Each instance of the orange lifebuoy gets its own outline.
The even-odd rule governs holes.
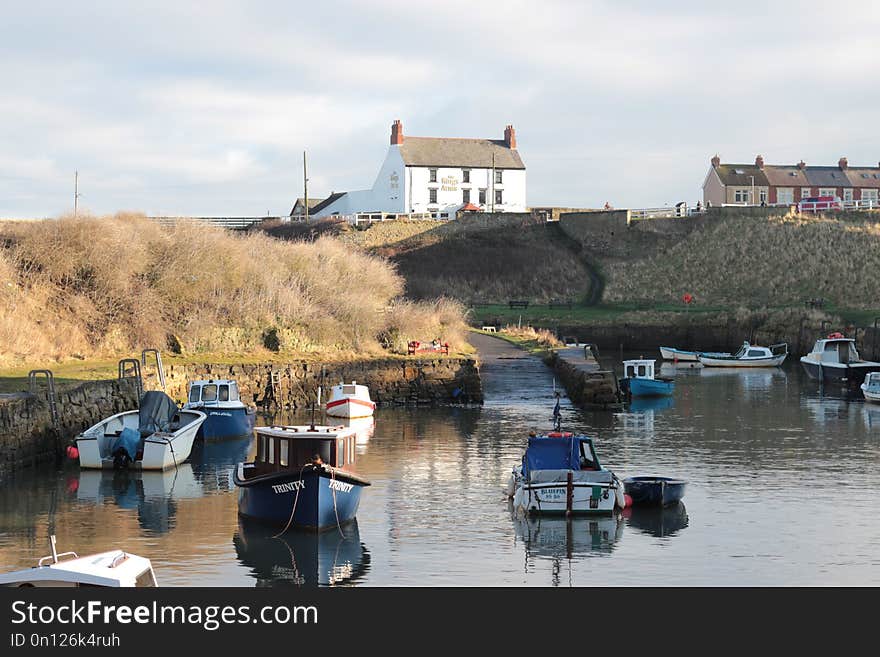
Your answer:
[[[547,434],[547,436],[553,438],[558,438],[571,437],[573,434],[570,432],[551,432]]]
[[[838,332],[835,332],[830,334],[826,337],[829,339],[841,339],[846,337],[842,334],[843,333]]]

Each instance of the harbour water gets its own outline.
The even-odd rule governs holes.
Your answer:
[[[540,586],[653,585],[880,585],[880,467],[880,408],[835,390],[821,390],[800,371],[796,359],[779,369],[749,371],[663,367],[662,374],[676,377],[674,398],[640,403],[622,412],[583,412],[562,401],[564,427],[596,436],[599,459],[621,477],[652,473],[688,479],[684,504],[668,510],[637,510],[616,518],[521,520],[512,515],[502,490],[512,466],[521,459],[528,430],[549,428],[554,388],[552,373],[539,361],[519,352],[502,350],[484,364],[486,404],[481,408],[383,408],[376,411],[374,430],[362,433],[356,469],[373,483],[364,492],[356,524],[318,536],[290,534],[275,538],[273,530],[239,524],[231,473],[235,463],[253,453],[252,438],[206,445],[178,470],[132,476],[79,470],[76,464],[23,471],[0,482],[0,572],[30,566],[47,552],[47,534],[57,533],[59,549],[85,553],[118,546],[151,559],[161,586],[370,585]],[[258,418],[258,422],[307,422],[307,417]]]

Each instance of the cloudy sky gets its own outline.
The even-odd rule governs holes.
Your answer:
[[[501,138],[506,123],[516,126],[519,149],[528,169],[528,202],[537,205],[642,207],[697,200],[710,158],[717,151],[725,162],[750,162],[760,152],[768,163],[834,164],[844,154],[852,165],[877,164],[880,159],[880,80],[877,73],[880,4],[869,2],[674,2],[422,1],[214,2],[4,2],[0,43],[0,216],[54,216],[72,209],[74,170],[80,171],[80,205],[98,214],[130,209],[155,214],[238,216],[288,213],[295,197],[302,194],[302,152],[308,150],[311,196],[371,186],[387,148],[391,121],[400,118],[408,135]]]

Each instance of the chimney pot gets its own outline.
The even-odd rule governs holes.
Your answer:
[[[764,160],[761,154],[757,155],[755,160],[755,164],[759,169],[763,169],[764,167]]]
[[[504,141],[508,148],[513,149],[517,149],[516,142],[515,130],[512,124],[508,124],[505,128],[504,133]]]
[[[395,119],[391,127],[391,134],[390,141],[391,145],[402,145],[404,137],[403,132],[403,127],[401,122],[399,119]]]
[[[846,157],[841,157],[839,160],[839,168],[842,170],[846,170],[848,167],[848,161]]]
[[[805,169],[806,165],[806,163],[802,160],[797,164],[797,168],[801,170]]]
[[[711,158],[711,164],[713,168],[717,168],[719,167],[721,162],[720,158],[718,154],[715,155],[715,156]]]

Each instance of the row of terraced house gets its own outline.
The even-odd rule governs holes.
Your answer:
[[[880,195],[880,166],[849,166],[846,156],[841,158],[836,166],[808,166],[802,161],[794,165],[766,165],[761,154],[756,157],[754,164],[724,164],[716,154],[711,160],[711,165],[703,184],[703,203],[707,206],[717,206],[731,204],[758,205],[792,205],[809,198],[834,196],[845,202],[869,202],[876,204]]]

